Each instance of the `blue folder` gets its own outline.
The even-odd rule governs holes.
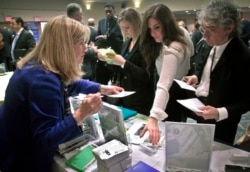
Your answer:
[[[138,162],[134,165],[128,168],[125,172],[161,172],[151,166],[141,161],[140,161]]]

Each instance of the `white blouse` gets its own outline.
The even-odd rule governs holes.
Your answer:
[[[194,47],[188,32],[184,29],[181,29],[184,31],[185,35],[185,40],[187,43],[187,45],[183,45],[182,43],[174,41],[168,46],[163,46],[162,52],[155,62],[158,75],[159,75],[159,80],[158,80],[153,106],[150,112],[150,117],[153,117],[159,120],[162,120],[169,116],[165,113],[165,109],[169,100],[169,90],[173,82],[173,79],[182,79],[186,74],[187,76],[188,71],[190,68],[190,58],[194,53]]]

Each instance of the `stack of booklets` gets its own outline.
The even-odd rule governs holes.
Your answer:
[[[84,145],[86,145],[89,141],[89,136],[87,135],[83,135],[79,137],[78,137],[67,142],[65,142],[59,145],[58,148],[58,153],[63,156],[68,153],[69,153],[74,150],[79,148]]]
[[[127,168],[131,166],[132,159],[130,155],[128,146],[124,145],[123,143],[119,141],[114,139],[114,140],[108,142],[92,150],[97,161],[97,165],[98,171],[103,172],[124,172]]]
[[[71,140],[63,143],[58,146],[58,153],[63,156],[66,157],[68,152],[69,153],[85,145],[90,141],[94,140],[99,137],[96,126],[95,122],[92,116],[88,117],[83,121],[83,123],[82,127],[83,133],[82,135]]]

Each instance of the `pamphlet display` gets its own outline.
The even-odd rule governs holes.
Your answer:
[[[214,137],[215,125],[213,124],[202,124],[192,123],[170,122],[165,122],[165,147],[166,171],[188,171],[207,172],[209,171],[210,163],[212,152],[212,146]]]
[[[121,141],[123,144],[128,145],[128,142],[126,133],[123,119],[122,110],[116,106],[104,102],[102,108],[98,114],[99,116],[100,123],[105,141],[106,142],[110,141],[114,139]]]

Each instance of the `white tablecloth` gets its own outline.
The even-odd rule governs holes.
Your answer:
[[[0,78],[0,104],[4,101],[5,93],[5,91],[9,82],[9,80],[13,74],[13,72],[6,72],[6,73],[2,75],[1,73]]]

